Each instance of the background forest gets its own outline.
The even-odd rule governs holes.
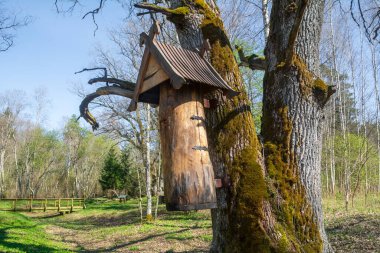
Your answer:
[[[162,191],[157,115],[157,109],[142,104],[134,114],[126,111],[127,99],[112,96],[97,98],[92,106],[101,127],[94,133],[74,115],[67,119],[63,127],[57,130],[47,129],[43,124],[46,116],[44,112],[49,100],[43,92],[37,90],[33,98],[24,96],[18,91],[10,91],[0,95],[0,197],[83,197],[88,198],[106,195],[108,189],[134,197],[148,195],[148,202],[152,202],[150,194],[159,195]],[[323,157],[321,166],[324,196],[336,196],[348,209],[357,196],[364,196],[366,202],[375,193],[380,193],[380,120],[379,67],[380,51],[378,42],[369,40],[354,6],[350,5],[350,1],[327,1],[323,27],[320,60],[323,80],[336,87],[336,92],[327,106],[323,131]],[[150,18],[131,15],[124,22],[124,26],[110,32],[110,43],[97,48],[92,67],[106,67],[109,77],[125,80],[136,80],[142,52],[138,45],[139,33],[147,30],[151,23]],[[260,1],[230,1],[220,0],[219,4],[226,28],[234,44],[242,46],[246,54],[263,54],[268,14]],[[258,133],[260,129],[263,72],[240,67],[252,105],[252,109]],[[169,23],[158,15],[163,27],[161,39],[173,44],[178,44],[177,38],[171,32]],[[73,96],[84,97],[90,88],[78,83],[73,90]],[[57,6],[58,11],[67,11],[70,7],[64,1]],[[123,6],[128,14],[134,11],[126,2]],[[91,75],[102,77],[104,72],[99,70]],[[380,5],[377,1],[368,4]]]

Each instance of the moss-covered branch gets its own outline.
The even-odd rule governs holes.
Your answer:
[[[242,47],[235,45],[235,47],[237,50],[239,55],[240,61],[239,67],[240,66],[242,66],[247,67],[253,70],[260,70],[265,71],[266,67],[266,63],[265,58],[264,56],[260,56],[256,54],[253,54],[247,57],[245,55]]]
[[[160,13],[169,17],[174,16],[184,16],[189,14],[190,13],[190,9],[187,7],[180,7],[173,9],[164,7],[157,5],[144,2],[143,2],[133,5],[137,8],[143,9],[151,11],[158,13]]]

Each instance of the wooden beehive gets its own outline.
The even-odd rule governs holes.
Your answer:
[[[230,97],[238,94],[231,89],[210,64],[198,53],[158,42],[154,37],[160,31],[157,22],[152,28],[149,35],[141,33],[141,44],[145,44],[145,49],[133,98],[129,107],[130,111],[136,110],[137,102],[144,102],[159,105],[159,118],[164,180],[164,189],[166,206],[168,210],[194,210],[216,208],[216,194],[213,169],[208,150],[207,136],[205,126],[204,95],[212,90],[221,89]]]

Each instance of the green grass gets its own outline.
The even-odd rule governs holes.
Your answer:
[[[380,193],[374,193],[368,194],[367,203],[365,203],[365,198],[363,194],[356,196],[353,201],[350,199],[348,207],[348,211],[345,210],[345,205],[344,198],[342,194],[337,193],[335,196],[325,196],[323,199],[323,206],[325,218],[327,220],[335,219],[338,216],[345,216],[359,214],[380,214]]]
[[[163,205],[159,206],[158,217],[155,221],[140,220],[140,214],[137,200],[129,200],[125,203],[103,199],[97,199],[87,202],[87,209],[61,216],[54,216],[48,213],[26,213],[0,212],[0,252],[70,252],[69,250],[76,252],[109,252],[113,251],[128,252],[208,252],[212,239],[212,233],[211,216],[209,211],[189,212],[167,212]],[[364,206],[364,197],[358,196],[347,213],[344,208],[344,202],[342,196],[323,198],[324,208],[326,227],[331,243],[337,252],[376,252],[380,245],[377,239],[380,235],[380,196],[373,194],[368,198],[367,206]]]
[[[30,253],[57,252],[69,252],[63,243],[55,242],[50,235],[47,234],[44,230],[44,225],[42,225],[21,214],[9,212],[0,212],[0,252],[26,252]]]
[[[56,252],[66,252],[58,249],[63,249],[65,245],[70,244],[67,248],[77,251],[102,251],[143,252],[155,252],[158,243],[160,246],[160,250],[164,252],[172,250],[189,252],[207,252],[210,246],[212,236],[210,211],[190,212],[166,212],[164,205],[159,206],[159,218],[151,222],[140,219],[139,205],[137,200],[130,200],[125,203],[103,199],[97,199],[86,203],[87,209],[60,216],[49,216],[42,212],[30,214],[24,213],[34,218],[28,218],[21,214],[9,212],[2,214],[10,215],[10,219],[14,220],[14,215],[24,219],[38,228],[39,233],[32,232],[29,226],[25,227],[25,231],[30,231],[34,234],[45,235],[44,240],[48,247],[45,251],[41,248],[30,252],[54,252],[54,247],[58,247]],[[23,247],[32,242],[21,237],[17,239],[20,245],[15,245],[15,252],[22,252]],[[10,251],[10,246],[2,244],[4,248],[0,248],[0,252]],[[53,241],[64,241],[59,245]],[[36,246],[41,244],[37,241]]]
[[[367,203],[365,201],[363,194],[355,196],[353,203],[351,199],[347,211],[345,209],[345,205],[343,196],[339,194],[335,196],[324,197],[323,202],[325,221],[325,225],[329,240],[336,252],[355,253],[380,252],[380,230],[380,194],[376,193],[368,194]]]

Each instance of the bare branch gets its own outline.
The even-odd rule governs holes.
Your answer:
[[[96,34],[97,29],[98,31],[98,25],[95,18],[95,15],[99,13],[102,8],[104,7],[105,3],[108,0],[99,0],[99,4],[98,7],[90,11],[89,11],[83,15],[82,19],[84,19],[89,15],[93,16],[92,17],[93,22],[95,26],[94,33],[94,37]],[[60,8],[58,2],[59,4],[60,0],[55,0],[55,4],[56,12],[59,13],[72,13],[77,5],[81,5],[79,0],[66,0],[67,2],[71,2],[71,4],[67,9],[61,8]]]
[[[104,71],[104,75],[103,78],[107,79],[108,75],[107,72],[107,68],[100,67],[97,67],[93,68],[85,68],[80,71],[75,72],[74,74],[82,73],[86,71],[102,70]],[[106,82],[107,87],[108,86],[108,82]],[[93,84],[91,83],[89,82],[89,84]]]
[[[87,17],[85,16],[91,15],[93,20],[93,22],[96,27],[94,31],[94,37],[96,33],[96,32],[98,29],[98,24],[97,24],[95,19],[95,15],[99,13],[99,12],[103,7],[106,1],[107,0],[100,0],[99,5],[99,6],[91,11],[88,12],[81,18],[84,19]]]
[[[70,13],[75,9],[76,5],[79,5],[80,4],[78,0],[70,0],[70,2],[72,2],[71,6],[69,7],[65,10],[59,8],[58,4],[59,0],[55,0],[55,4],[56,12],[59,13]]]
[[[88,81],[89,84],[95,84],[93,83],[103,82],[116,84],[120,86],[120,87],[125,89],[134,90],[136,84],[132,82],[118,79],[114,78],[110,78],[100,77],[98,78],[93,78]]]
[[[14,43],[14,39],[15,35],[11,32],[16,30],[21,27],[28,25],[31,21],[31,17],[28,16],[23,18],[22,20],[18,19],[16,15],[7,15],[4,10],[0,10],[0,52],[7,51]]]
[[[162,7],[154,4],[151,4],[146,2],[142,2],[134,5],[137,8],[148,10],[155,13],[160,13],[167,16],[170,16],[174,14],[174,10],[173,10],[169,8]]]
[[[368,8],[364,9],[362,3],[358,0],[357,1],[351,0],[350,3],[350,10],[351,16],[354,21],[359,27],[363,28],[365,34],[369,42],[373,44],[373,41],[379,41],[378,37],[380,29],[380,8],[376,1],[373,1],[372,4],[367,4]]]
[[[105,95],[117,95],[129,98],[133,98],[133,90],[129,90],[118,87],[102,87],[97,89],[96,92],[90,94],[85,97],[79,107],[80,113],[80,117],[82,117],[91,125],[93,130],[96,130],[99,126],[99,125],[94,117],[89,111],[88,107],[90,102],[92,101],[96,98]]]
[[[103,67],[97,67],[93,68],[85,68],[81,70],[74,73],[75,74],[83,73],[83,72],[87,71],[102,70],[104,71],[104,77],[107,77],[107,69]]]

